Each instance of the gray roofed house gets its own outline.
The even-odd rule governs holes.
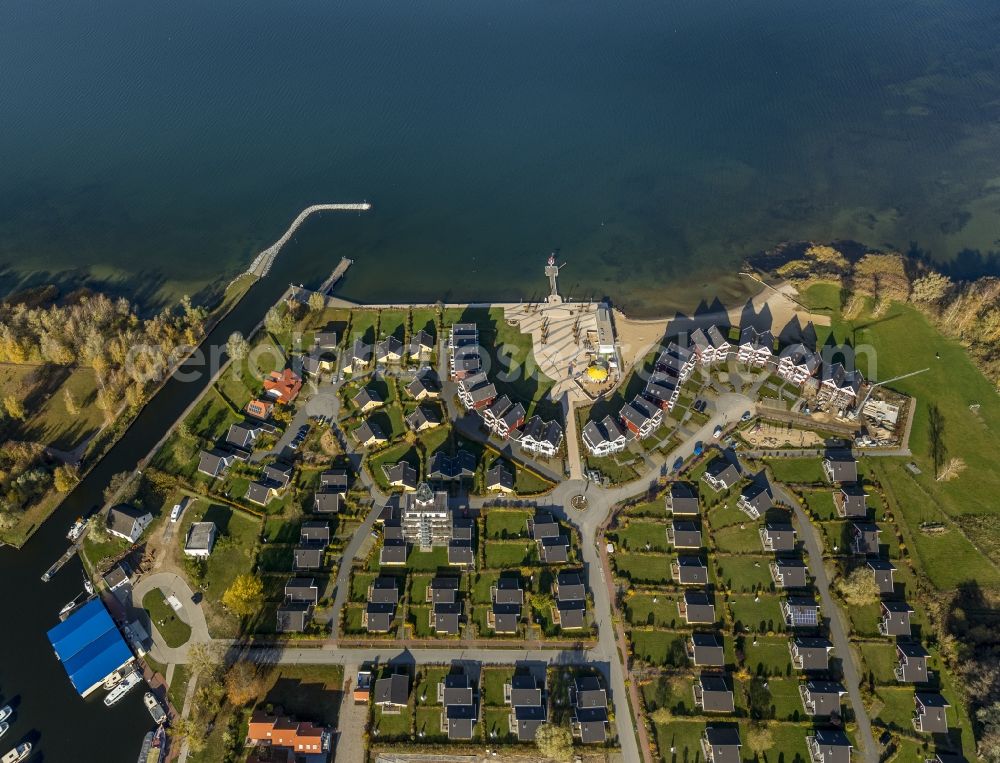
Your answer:
[[[841,697],[846,693],[846,689],[838,682],[822,680],[809,680],[804,684],[800,684],[799,691],[805,713],[810,716],[826,717],[841,714]]]
[[[447,733],[449,739],[471,739],[478,716],[478,709],[472,684],[466,673],[451,673],[438,683],[438,702],[445,707],[441,715],[441,731]]]
[[[765,551],[780,552],[795,551],[795,533],[792,524],[769,522],[758,530],[762,545]]]
[[[584,628],[586,624],[586,603],[584,599],[578,599],[570,600],[562,599],[557,601],[553,610],[553,621],[564,630],[574,630]]]
[[[518,401],[500,417],[496,424],[495,433],[502,438],[507,438],[511,432],[519,427],[524,423],[526,412],[523,405]]]
[[[252,449],[253,444],[264,429],[258,425],[251,425],[246,422],[232,424],[227,433],[226,442],[234,447],[246,450]]]
[[[874,578],[880,594],[891,594],[895,591],[893,575],[896,568],[890,561],[883,559],[872,559],[867,561],[867,565],[873,572]]]
[[[546,422],[536,415],[531,418],[523,425],[520,435],[517,439],[520,448],[527,452],[547,457],[552,457],[557,453],[563,438],[562,428],[556,420]]]
[[[780,588],[804,588],[810,585],[807,567],[801,559],[785,558],[779,558],[770,563],[771,576],[776,586]]]
[[[912,720],[915,730],[920,732],[944,734],[948,733],[948,725],[946,709],[951,706],[940,693],[919,692],[915,692],[915,714]]]
[[[418,400],[429,398],[435,398],[439,396],[441,391],[441,383],[436,373],[432,370],[428,369],[420,373],[408,384],[406,388],[409,395]]]
[[[825,671],[829,669],[829,655],[833,648],[832,644],[827,638],[811,637],[796,637],[789,642],[789,649],[791,654],[793,666],[798,670],[809,671]]]
[[[429,480],[440,481],[447,481],[465,479],[470,479],[474,476],[476,468],[476,458],[469,451],[459,450],[454,457],[441,450],[433,454],[427,476]]]
[[[625,433],[614,419],[607,414],[601,421],[589,420],[584,426],[582,432],[583,441],[589,452],[594,455],[600,457],[606,456],[616,452],[621,452],[627,446],[627,439]]]
[[[780,602],[780,607],[785,625],[792,628],[801,627],[817,627],[820,621],[819,614],[819,608],[814,599],[802,596],[790,596]]]
[[[300,543],[305,544],[320,544],[325,547],[329,544],[331,537],[329,524],[324,521],[306,521],[301,524],[300,529]]]
[[[671,565],[671,571],[673,579],[683,585],[707,585],[709,581],[708,576],[708,569],[700,556],[693,556],[681,555]]]
[[[458,635],[460,632],[460,627],[462,612],[462,606],[460,602],[453,602],[451,603],[438,603],[434,604],[430,612],[430,624],[435,632],[450,635]]]
[[[451,518],[452,532],[452,539],[466,541],[471,541],[473,537],[474,520],[470,517],[462,516],[457,513],[453,513]]]
[[[568,690],[572,712],[570,722],[572,734],[585,744],[600,743],[606,742],[609,722],[607,693],[596,676],[578,677]]]
[[[380,551],[379,561],[380,565],[393,566],[401,566],[405,565],[407,560],[408,550],[405,540],[402,539],[401,528],[392,528],[397,530],[399,537],[391,540],[387,537],[383,537],[383,545]]]
[[[409,692],[409,676],[398,673],[390,676],[378,679],[375,683],[372,698],[373,704],[381,708],[382,713],[397,714],[407,707]]]
[[[866,518],[868,514],[867,495],[858,483],[846,483],[834,492],[834,506],[839,517],[846,518]]]
[[[348,366],[353,370],[357,370],[366,366],[371,362],[372,356],[372,347],[359,336],[353,343],[346,357]]]
[[[437,409],[426,406],[419,406],[412,412],[406,416],[405,420],[410,429],[416,432],[419,432],[439,426],[442,422],[441,415]]]
[[[707,763],[741,763],[741,743],[738,728],[729,726],[723,727],[707,726],[701,739],[702,751]]]
[[[361,447],[369,447],[374,445],[383,444],[388,441],[386,437],[379,426],[374,421],[364,420],[358,427],[353,430],[352,435]]]
[[[763,367],[773,358],[774,338],[770,331],[758,331],[753,325],[742,328],[738,350],[738,361],[755,367]]]
[[[487,471],[485,486],[487,490],[509,494],[514,492],[514,477],[511,471],[507,469],[498,461],[492,468]]]
[[[919,642],[900,641],[896,643],[898,664],[894,671],[897,681],[908,683],[925,683],[929,681],[929,672],[927,666],[928,653]]]
[[[883,636],[911,636],[910,614],[914,611],[907,603],[900,601],[889,601],[884,600],[880,601],[881,613],[878,629]]]
[[[198,471],[211,477],[217,477],[224,473],[235,461],[237,457],[232,453],[216,449],[209,451],[202,450],[200,453]]]
[[[483,418],[487,426],[492,429],[505,412],[511,408],[513,404],[508,395],[504,394],[494,400],[482,413]]]
[[[516,674],[504,685],[505,704],[510,705],[509,730],[522,742],[534,741],[537,728],[547,720],[547,709],[544,694],[544,678],[540,687],[533,675],[523,674]]]
[[[417,489],[418,483],[418,477],[416,469],[407,461],[402,461],[392,464],[382,464],[383,473],[390,487],[397,487],[401,488],[405,491],[413,491]]]
[[[396,612],[396,605],[387,603],[378,603],[369,601],[362,616],[362,624],[368,632],[377,633],[387,633],[391,628]]]
[[[311,619],[313,608],[310,604],[303,602],[286,601],[276,609],[276,632],[283,633],[301,632],[305,631]]]
[[[676,548],[701,548],[702,544],[702,535],[699,525],[694,521],[683,519],[673,519],[670,525],[667,526],[666,531],[667,538],[670,544]]]
[[[709,464],[704,473],[702,479],[710,486],[717,491],[726,490],[738,483],[741,478],[740,470],[724,456],[720,456],[715,459]]]
[[[692,686],[695,706],[700,708],[705,712],[730,713],[735,711],[734,695],[728,681],[724,675],[719,673],[702,673]]]
[[[453,540],[448,543],[448,564],[454,566],[471,567],[475,566],[475,552],[470,540]]]
[[[806,736],[806,745],[813,763],[850,763],[852,746],[846,734],[838,729],[817,729],[814,733]]]
[[[623,405],[619,412],[619,418],[624,426],[638,438],[645,438],[657,428],[662,420],[662,413],[661,409],[645,401],[642,397],[637,395],[632,401]]]
[[[696,591],[686,590],[677,603],[679,615],[689,624],[709,624],[716,622],[716,615],[713,597],[705,591]]]
[[[375,388],[362,387],[355,395],[352,399],[352,403],[363,412],[367,412],[385,404],[385,402]]]
[[[780,352],[776,372],[783,379],[802,385],[816,373],[822,361],[819,356],[813,349],[806,347],[802,342],[785,348]]]
[[[368,589],[367,600],[374,603],[386,603],[397,604],[399,601],[399,590],[396,577],[388,576],[379,576],[373,580]]]
[[[565,536],[559,535],[560,536],[546,538],[538,542],[541,561],[547,564],[556,564],[568,562],[569,558],[568,552],[569,548],[569,541]]]
[[[583,578],[579,571],[562,571],[557,576],[553,586],[553,594],[558,601],[569,601],[584,600],[586,597],[586,590]]]
[[[275,483],[259,481],[249,482],[244,498],[253,503],[264,506],[270,502],[276,495],[276,488]]]
[[[434,350],[435,346],[434,337],[425,330],[421,329],[412,334],[408,349],[408,355],[412,358],[416,359],[430,354]]]
[[[124,563],[120,563],[102,576],[105,583],[109,589],[113,591],[131,581],[127,567]]]
[[[314,578],[304,577],[292,577],[287,580],[284,587],[284,597],[285,601],[300,602],[316,605],[319,600],[319,591]]]
[[[344,504],[344,493],[332,492],[318,491],[314,495],[313,513],[324,514],[339,513]]]
[[[333,469],[322,472],[320,476],[320,484],[322,489],[340,493],[346,493],[348,488],[348,475],[346,469]]]
[[[519,625],[524,593],[517,578],[511,577],[500,577],[496,586],[491,587],[492,608],[487,612],[487,623],[496,633],[516,633]]]
[[[848,405],[856,399],[863,383],[864,378],[859,369],[849,370],[840,362],[823,366],[820,385],[817,401],[821,403],[828,402],[836,406]]]
[[[719,667],[725,664],[724,646],[719,635],[713,632],[701,632],[695,631],[689,638],[686,645],[687,656],[696,667]]]
[[[561,529],[558,522],[550,512],[539,512],[527,520],[527,528],[529,533],[533,540],[538,541],[548,538],[558,537],[561,533]]]
[[[398,362],[402,357],[404,350],[403,343],[396,337],[391,335],[376,343],[375,348],[375,357],[378,362]]]
[[[293,471],[293,467],[290,465],[276,462],[265,466],[262,473],[264,479],[276,485],[277,489],[286,487],[290,482]]]
[[[441,576],[437,576],[430,581],[426,589],[425,598],[426,602],[437,604],[450,604],[456,602],[460,579],[456,577]]]
[[[829,481],[844,484],[857,482],[858,478],[857,461],[848,451],[843,453],[830,453],[825,456],[822,463],[823,470]]]
[[[154,518],[149,510],[139,508],[126,504],[119,504],[109,510],[107,516],[107,528],[111,534],[127,540],[131,543],[135,543]]]
[[[217,529],[214,522],[193,522],[188,531],[183,551],[185,555],[202,558],[206,558],[210,555],[216,541]]]
[[[759,476],[756,481],[743,488],[737,503],[738,508],[753,519],[757,519],[773,507],[774,503],[771,488],[765,477]]]
[[[485,373],[479,372],[460,381],[458,387],[458,395],[462,403],[467,409],[482,410],[488,407],[496,397],[497,393],[495,385],[489,381]]]
[[[697,516],[700,512],[698,498],[692,486],[685,482],[672,482],[666,496],[666,509],[675,515],[684,516]]]
[[[324,350],[336,349],[338,345],[338,338],[335,331],[319,331],[314,334],[313,349]]]
[[[867,523],[851,523],[851,547],[854,553],[860,555],[877,555],[879,552],[879,540],[880,530],[875,524]]]
[[[309,545],[311,546],[301,546],[294,549],[293,554],[293,568],[297,570],[311,570],[318,569],[322,566],[324,555],[324,546]]]

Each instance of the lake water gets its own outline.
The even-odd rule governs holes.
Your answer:
[[[631,313],[650,314],[712,292],[741,257],[785,239],[843,239],[915,249],[970,275],[994,268],[1000,230],[1000,7],[994,0],[815,1],[531,2],[250,2],[8,0],[0,5],[0,291],[36,282],[91,283],[128,294],[150,305],[227,281],[282,232],[301,208],[315,202],[373,200],[377,208],[364,216],[328,214],[305,225],[273,271],[216,333],[248,329],[289,281],[319,281],[343,255],[356,259],[342,294],[377,301],[531,297],[546,289],[540,266],[553,248],[566,263],[561,288],[572,296],[610,295]],[[47,585],[37,578],[62,551],[67,524],[95,505],[110,475],[135,464],[198,389],[173,383],[147,410],[134,430],[72,495],[55,519],[20,552],[0,550],[3,625],[0,629],[0,700],[18,699],[19,719],[0,747],[30,735],[48,761],[132,762],[149,722],[137,693],[110,711],[76,697],[44,638],[60,607],[79,589],[80,568],[74,562]]]
[[[992,0],[793,1],[679,0],[672,2],[395,2],[299,0],[293,3],[213,1],[70,3],[9,0],[0,7],[0,259],[3,287],[46,280],[109,282],[148,303],[233,277],[309,203],[371,199],[377,210],[360,221],[329,215],[303,232],[314,244],[297,258],[294,279],[320,279],[343,254],[357,259],[343,295],[365,300],[515,298],[542,292],[541,261],[555,248],[566,262],[563,290],[578,297],[610,294],[631,313],[655,313],[754,251],[783,240],[847,238],[921,251],[948,262],[967,250],[958,268],[973,273],[998,245],[1000,226],[1000,6]]]

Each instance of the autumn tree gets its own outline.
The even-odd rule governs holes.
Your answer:
[[[63,391],[63,398],[66,411],[72,416],[77,416],[80,412],[80,408],[72,389],[68,386],[64,386]]]
[[[53,477],[55,489],[59,492],[63,493],[68,492],[75,486],[78,481],[77,475],[74,469],[66,465],[60,465],[54,471]]]
[[[850,606],[863,606],[877,602],[879,598],[879,591],[873,575],[870,570],[865,567],[856,567],[847,576],[839,578],[836,588]]]
[[[319,292],[313,291],[308,298],[308,308],[314,312],[318,312],[324,309],[326,305],[326,299],[324,295]]]
[[[772,732],[768,725],[760,723],[751,723],[747,730],[747,735],[746,744],[752,751],[758,754],[763,754],[772,749],[774,744]]]
[[[139,481],[132,479],[132,473],[127,471],[114,474],[109,481],[103,492],[104,501],[107,503],[113,501],[120,503],[129,503],[138,495]]]
[[[260,673],[257,666],[249,661],[241,660],[233,664],[225,674],[225,684],[228,701],[233,705],[239,707],[247,704],[263,694],[265,687],[263,677]]]
[[[241,332],[236,331],[229,336],[226,347],[228,356],[235,362],[239,362],[246,358],[250,350],[250,345]]]
[[[910,297],[913,303],[929,305],[940,305],[951,292],[953,284],[949,278],[935,271],[931,271],[913,282]]]
[[[253,575],[245,573],[237,576],[223,595],[222,600],[223,605],[231,612],[240,617],[246,617],[258,611],[263,604],[263,584],[261,580]]]
[[[204,679],[213,679],[219,672],[223,663],[218,649],[212,643],[195,643],[188,648],[187,665],[192,674]]]
[[[571,760],[573,753],[572,736],[567,728],[550,723],[544,723],[537,727],[535,741],[540,753],[547,758],[557,761],[566,761]]]
[[[3,398],[3,406],[6,413],[10,418],[19,421],[23,421],[26,417],[26,411],[23,402],[16,395],[9,395]]]
[[[266,330],[272,334],[280,334],[290,330],[294,325],[292,315],[287,311],[282,311],[278,306],[274,306],[269,309],[265,315],[264,322]]]

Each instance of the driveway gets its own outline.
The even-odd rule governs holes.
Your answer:
[[[139,619],[147,628],[151,636],[152,644],[149,653],[152,658],[164,664],[186,663],[188,649],[192,643],[203,643],[211,640],[204,614],[201,606],[193,601],[193,593],[185,581],[174,572],[161,572],[142,577],[133,587],[131,604],[128,608],[130,619]],[[173,596],[181,602],[181,608],[178,612],[178,617],[190,626],[192,632],[189,641],[180,647],[170,647],[166,645],[146,611],[142,607],[142,601],[146,594],[155,589],[160,589],[166,597]]]

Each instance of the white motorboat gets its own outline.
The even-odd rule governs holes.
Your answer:
[[[66,536],[68,540],[75,542],[81,537],[87,525],[87,521],[82,518],[78,518],[74,524],[70,528]]]
[[[5,721],[10,718],[13,713],[13,708],[9,705],[7,705],[0,709],[0,722]]]
[[[151,715],[155,723],[160,724],[166,720],[166,714],[159,702],[152,692],[146,692],[143,697],[144,703]]]
[[[112,689],[104,699],[104,704],[110,707],[121,699],[133,688],[142,682],[142,676],[134,670],[127,675]]]
[[[8,731],[10,727],[7,722],[0,722],[0,738]]]
[[[61,618],[71,612],[75,608],[77,604],[77,600],[75,599],[63,606],[59,613],[59,615]]]
[[[29,757],[31,753],[32,747],[30,743],[24,742],[8,752],[0,759],[0,763],[19,763]]]

